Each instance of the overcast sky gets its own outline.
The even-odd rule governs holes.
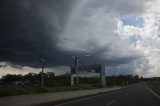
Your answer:
[[[46,71],[52,71],[58,74],[69,72],[69,66],[73,64],[72,56],[76,55],[80,56],[80,64],[89,64],[100,63],[106,65],[106,75],[119,74],[136,74],[148,77],[160,76],[160,6],[160,0],[1,0],[0,3],[0,76],[4,75],[8,73],[13,74],[25,74],[29,72],[40,72],[41,65],[40,60],[42,58],[46,58]],[[86,54],[90,54],[90,57],[85,57]]]

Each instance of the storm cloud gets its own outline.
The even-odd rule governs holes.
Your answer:
[[[49,70],[56,67],[67,67],[73,64],[73,59],[72,57],[76,55],[80,56],[79,60],[80,64],[91,64],[98,63],[105,64],[107,68],[111,74],[116,74],[113,70],[117,71],[119,73],[126,74],[131,73],[135,74],[148,75],[155,66],[150,62],[152,61],[148,55],[149,52],[151,52],[153,45],[150,45],[151,41],[149,40],[151,36],[147,38],[146,36],[152,35],[156,35],[158,32],[152,30],[147,32],[148,27],[145,27],[151,24],[147,23],[148,19],[151,10],[155,11],[152,7],[155,1],[145,0],[137,1],[129,0],[58,0],[1,0],[0,3],[0,59],[1,63],[7,63],[7,65],[1,65],[1,68],[8,67],[8,66],[17,69],[27,69],[23,67],[36,68],[41,68],[40,59],[44,57],[47,61],[46,67]],[[133,25],[125,25],[125,23],[129,23],[140,22],[135,20],[142,20],[137,26]],[[90,55],[90,57],[85,57],[86,53]],[[153,37],[151,42],[155,41]],[[157,49],[159,46],[153,46]],[[149,12],[148,8],[151,8]]]
[[[1,3],[1,7],[0,11],[1,15],[0,33],[1,37],[0,42],[0,57],[1,61],[7,61],[16,64],[23,65],[36,66],[40,58],[47,58],[51,62],[50,65],[69,65],[71,60],[70,58],[74,55],[78,55],[92,52],[91,53],[95,52],[96,55],[100,54],[100,55],[107,51],[108,52],[110,48],[113,44],[105,44],[109,47],[99,47],[102,45],[98,45],[99,41],[97,42],[95,37],[89,37],[92,39],[88,40],[89,38],[85,38],[86,34],[80,35],[79,36],[79,32],[74,32],[74,27],[68,26],[70,33],[76,34],[78,35],[73,35],[77,38],[70,40],[69,43],[64,41],[60,42],[59,40],[61,36],[61,32],[63,31],[67,21],[68,14],[70,14],[71,6],[74,4],[72,0],[66,0],[68,1],[60,0],[53,0],[55,1],[49,0],[45,1],[41,0],[36,1],[26,0],[21,0],[11,1],[13,0],[6,1],[2,0]],[[87,52],[80,51],[80,53],[76,51],[75,52],[66,47],[67,46],[74,49],[72,46],[79,50],[81,48],[75,45],[81,44],[85,39],[89,41],[84,42],[89,44]],[[63,51],[57,46],[57,42],[61,44],[65,43],[62,48],[69,49]],[[103,42],[109,42],[105,38]],[[84,37],[83,39],[79,39],[78,37]],[[74,36],[67,35],[69,38]],[[110,30],[109,27],[105,29]],[[88,50],[92,48],[95,50]],[[79,25],[75,27],[81,27]],[[100,35],[96,37],[102,37]],[[78,24],[83,24],[82,22]],[[81,26],[83,27],[85,25],[85,24]],[[74,23],[77,24],[79,23]],[[92,47],[97,47],[95,48]]]
[[[65,12],[67,7],[70,5],[64,2],[66,7],[62,8],[60,10],[57,9],[59,4],[63,5],[62,4],[59,0],[54,2],[50,0],[48,0],[48,2],[43,1],[19,0],[14,1],[10,0],[8,1],[2,0],[0,6],[1,4],[0,15],[1,13],[0,22],[0,53],[0,57],[1,61],[5,61],[10,62],[14,64],[23,65],[36,66],[40,59],[41,58],[47,58],[51,63],[52,61],[52,65],[63,65],[68,63],[70,61],[67,58],[69,55],[71,58],[70,53],[65,52],[65,53],[58,50],[58,49],[55,45],[57,42],[57,37],[59,32],[63,29],[65,18]],[[50,21],[49,18],[53,18]],[[57,28],[59,25],[60,29]],[[53,11],[49,13],[52,9]],[[57,11],[58,10],[58,13],[56,13]],[[62,17],[61,19],[59,18]]]

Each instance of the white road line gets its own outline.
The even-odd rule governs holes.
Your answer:
[[[72,103],[80,101],[85,100],[92,98],[98,97],[101,96],[108,94],[111,94],[119,91],[120,90],[124,90],[122,89],[117,89],[119,90],[114,90],[110,92],[105,92],[102,94],[97,95],[93,96],[80,99],[67,102],[61,103],[62,104],[52,105],[55,106],[62,106],[63,105]]]
[[[110,105],[116,102],[116,100],[112,100],[111,102],[107,103],[107,105]]]
[[[157,94],[152,90],[148,87],[147,88],[148,90],[160,100],[160,96]]]
[[[62,106],[63,105],[72,103],[80,101],[89,99],[90,97],[86,98],[85,98],[77,100],[72,101],[59,104],[53,106]],[[98,96],[93,96],[96,97]]]
[[[72,103],[80,101],[85,100],[92,98],[98,97],[103,95],[107,95],[105,94],[101,94],[99,95],[93,96],[80,99],[72,101],[59,104],[53,106],[62,106],[63,105]],[[112,93],[114,92],[109,92]]]
[[[123,89],[118,89],[118,90],[114,90],[110,92],[105,92],[102,94],[97,95],[93,96],[80,99],[67,102],[61,103],[62,104],[52,105],[55,106],[62,106],[63,105],[72,103],[81,101],[86,100],[88,99],[97,97],[102,96],[107,94],[111,94],[119,91],[120,90],[121,90]]]

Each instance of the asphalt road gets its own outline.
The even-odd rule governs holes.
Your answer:
[[[132,85],[124,89],[111,92],[103,94],[96,95],[88,97],[87,97],[65,101],[63,101],[55,103],[56,102],[45,104],[41,104],[41,106],[160,106],[160,98],[156,97],[156,95],[142,83],[139,83]]]

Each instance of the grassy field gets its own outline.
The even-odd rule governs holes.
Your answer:
[[[160,94],[160,82],[156,81],[147,81],[146,84],[154,91],[159,94]]]
[[[50,92],[54,92],[69,91],[80,90],[91,89],[100,88],[97,86],[84,84],[82,85],[83,84],[75,86],[61,87],[46,87],[42,88],[38,87],[0,87],[0,97],[9,96],[17,95],[28,94],[44,93]]]

